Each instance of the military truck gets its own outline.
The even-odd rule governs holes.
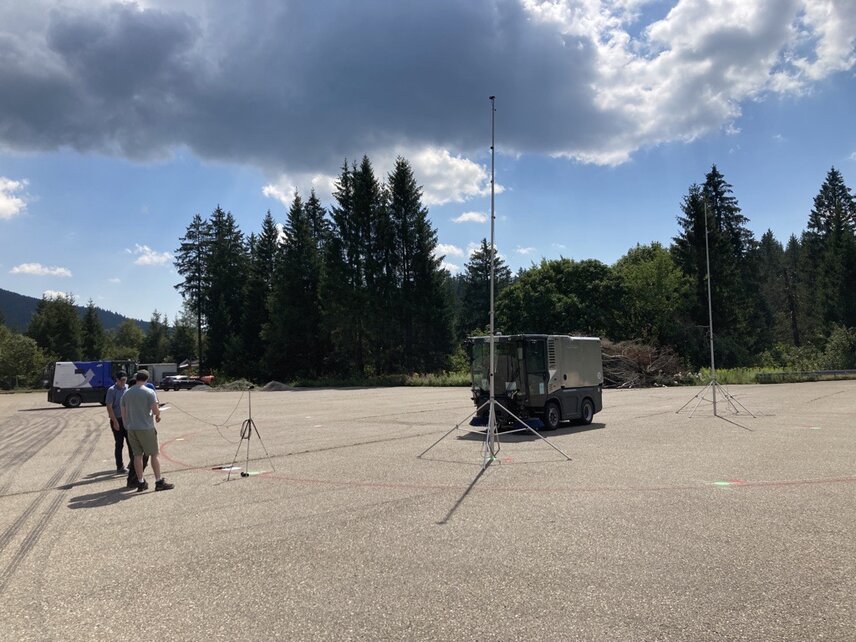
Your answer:
[[[536,418],[541,420],[545,430],[555,430],[564,420],[577,420],[584,424],[590,424],[595,414],[602,410],[603,374],[600,339],[595,337],[579,337],[567,335],[519,334],[517,335],[494,335],[495,365],[494,394],[496,400],[520,419]],[[469,338],[467,342],[472,374],[472,397],[477,409],[489,400],[490,345],[488,336]],[[511,424],[515,420],[497,408],[498,421]],[[477,412],[477,420],[486,422],[490,407],[486,406]]]

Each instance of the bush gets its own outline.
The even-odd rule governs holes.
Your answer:
[[[836,324],[833,329],[827,342],[824,351],[819,360],[821,369],[830,370],[856,369],[856,328],[847,328]]]

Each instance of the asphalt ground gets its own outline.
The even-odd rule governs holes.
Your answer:
[[[241,422],[248,417],[247,394],[192,391],[159,393],[169,407],[159,428],[164,471],[177,488],[168,492],[129,492],[113,470],[113,442],[102,406],[67,409],[46,403],[44,394],[0,395],[0,629],[8,640],[247,640],[270,639],[323,640],[855,640],[856,632],[856,381],[731,387],[734,397],[756,416],[730,414],[720,400],[718,419],[706,401],[675,414],[700,388],[606,391],[603,410],[591,426],[567,426],[546,435],[571,461],[533,434],[502,435],[499,456],[482,472],[482,436],[454,431],[420,459],[419,455],[473,409],[466,388],[415,388],[308,390],[252,393],[253,439],[240,441]],[[232,477],[214,467],[231,465],[238,453]]]

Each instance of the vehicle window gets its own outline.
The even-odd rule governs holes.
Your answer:
[[[531,340],[526,342],[526,368],[528,373],[542,373],[547,371],[546,352],[546,342],[543,340]]]

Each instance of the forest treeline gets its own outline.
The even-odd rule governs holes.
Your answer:
[[[359,163],[343,164],[328,211],[314,194],[295,195],[281,227],[268,211],[257,233],[244,234],[232,214],[218,207],[207,217],[194,215],[174,255],[185,312],[171,324],[156,311],[146,336],[131,322],[106,335],[93,312],[80,320],[69,312],[70,300],[43,300],[25,337],[0,329],[0,355],[4,341],[33,351],[32,360],[52,358],[136,357],[141,362],[198,358],[200,341],[203,368],[226,378],[241,377],[257,381],[332,378],[364,378],[398,373],[433,372],[462,366],[460,346],[467,335],[485,333],[488,327],[490,246],[484,239],[457,276],[444,271],[436,234],[409,162],[400,157],[386,179],[379,181],[367,156]],[[497,330],[502,332],[576,333],[635,341],[676,352],[689,370],[709,363],[705,228],[708,233],[717,366],[764,366],[804,370],[856,368],[856,200],[837,168],[829,170],[807,214],[806,230],[783,243],[769,230],[756,239],[724,174],[714,165],[701,183],[691,185],[680,202],[676,233],[669,247],[656,242],[632,248],[612,266],[594,259],[546,259],[514,274],[499,256],[496,264]],[[0,382],[11,373],[0,356]]]

